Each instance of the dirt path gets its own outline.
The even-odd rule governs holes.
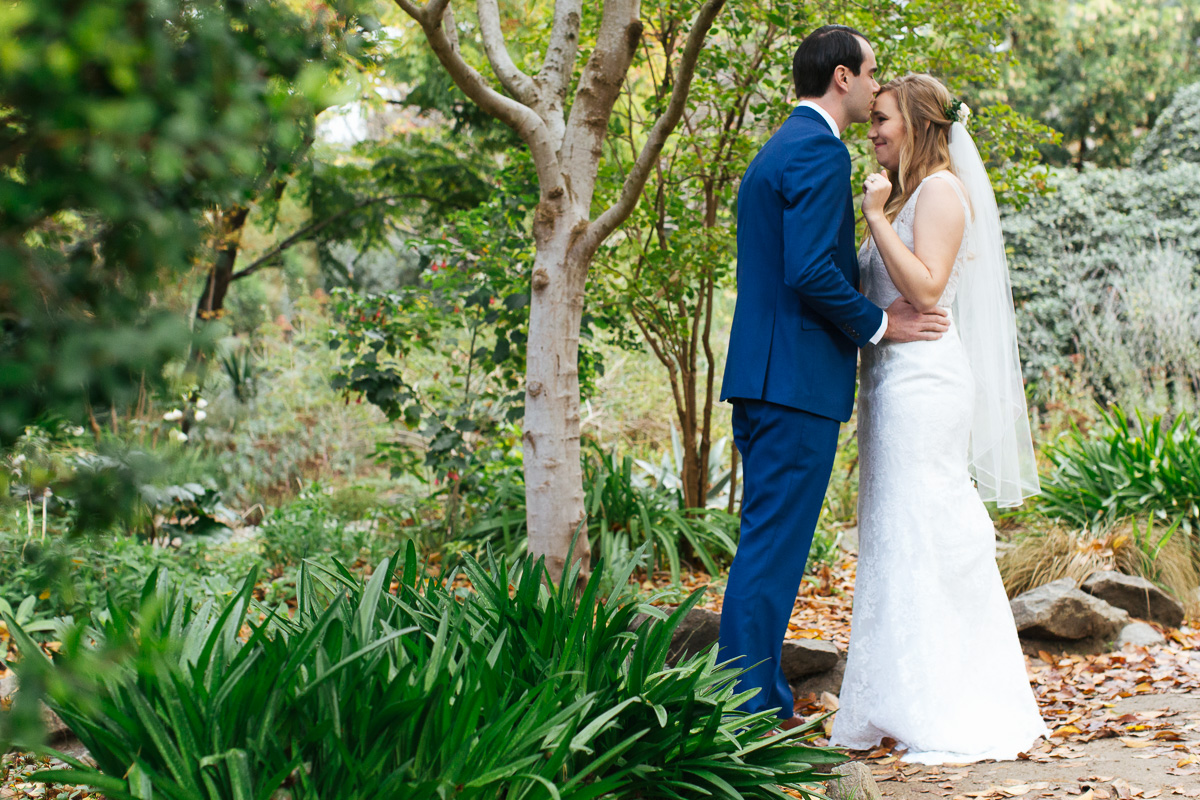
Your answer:
[[[869,762],[883,796],[907,800],[918,798],[1070,798],[1108,800],[1131,798],[1200,798],[1200,693],[1193,690],[1185,693],[1135,695],[1118,701],[1110,711],[1119,716],[1159,715],[1152,718],[1163,726],[1153,732],[1179,733],[1178,741],[1133,735],[1099,738],[1072,747],[1068,753],[1042,759],[998,763],[994,762],[958,767],[927,767],[882,759]]]

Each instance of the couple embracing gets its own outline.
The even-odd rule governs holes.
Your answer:
[[[783,729],[797,725],[791,691],[780,667],[781,648],[834,461],[840,424],[851,417],[859,358],[859,553],[849,654],[831,743],[863,750],[890,736],[907,749],[906,760],[934,763],[1013,759],[1047,732],[1029,685],[1011,613],[995,560],[995,534],[984,500],[1011,507],[1039,490],[1017,352],[1013,305],[997,208],[987,173],[961,117],[967,113],[940,82],[928,75],[907,75],[878,86],[874,53],[865,35],[845,26],[824,26],[804,39],[792,67],[800,104],[749,165],[738,194],[738,294],[721,397],[733,403],[733,429],[745,473],[740,545],[729,575],[721,621],[720,658],[743,670],[738,688],[760,690],[744,705],[749,712],[778,708]],[[882,170],[867,177],[861,205],[869,236],[856,250],[851,160],[840,133],[854,122],[870,122],[869,136]]]

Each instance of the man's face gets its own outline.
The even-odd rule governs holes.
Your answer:
[[[851,123],[869,122],[872,102],[880,87],[875,78],[877,67],[876,59],[872,48],[866,40],[859,38],[858,40],[863,52],[863,61],[858,76],[845,67],[839,67],[839,70],[844,70],[847,83],[847,93],[844,100],[848,119]]]

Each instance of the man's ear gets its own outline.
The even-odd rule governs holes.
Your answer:
[[[845,65],[839,65],[835,68],[834,79],[834,83],[843,89],[848,89],[848,78],[850,71]]]

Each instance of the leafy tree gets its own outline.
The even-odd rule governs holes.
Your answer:
[[[5,56],[0,61],[0,314],[0,443],[8,443],[33,420],[50,413],[81,421],[95,408],[126,403],[142,382],[156,380],[165,361],[180,354],[190,344],[186,321],[153,304],[154,293],[161,283],[185,275],[209,243],[205,213],[232,205],[256,191],[265,163],[286,163],[304,142],[303,121],[327,101],[328,65],[311,58],[314,27],[331,36],[326,10],[306,18],[275,2],[137,0],[38,2],[19,0],[0,7]],[[336,30],[350,48],[358,32],[339,24]]]
[[[667,103],[651,128],[615,202],[593,216],[597,175],[609,122],[644,29],[638,0],[608,0],[596,20],[580,0],[556,0],[540,66],[531,47],[516,60],[505,39],[497,0],[479,0],[476,17],[461,28],[449,0],[431,0],[420,6],[409,0],[396,0],[398,6],[419,25],[430,47],[457,86],[480,108],[515,130],[529,150],[538,178],[539,201],[532,228],[536,252],[532,269],[529,332],[525,374],[524,466],[531,554],[544,557],[553,577],[562,577],[567,564],[586,558],[589,549],[585,534],[579,536],[573,553],[570,544],[585,519],[580,461],[578,345],[589,266],[596,251],[632,212],[660,151],[682,114],[702,45],[725,0],[706,0],[690,24]],[[459,42],[466,30],[479,37],[490,69],[503,91],[494,88]],[[576,78],[576,62],[581,46],[592,50]]]
[[[1177,88],[1196,79],[1200,72],[1195,43],[1200,27],[1200,3],[1190,0],[1165,3],[1154,0],[1068,0],[1021,0],[1019,12],[1007,19],[1008,40],[1016,60],[1009,64],[1008,95],[1013,107],[1057,129],[1063,136],[1063,145],[1044,148],[1046,159],[1057,165],[1093,163],[1104,166],[1128,165],[1140,134],[1150,128]]]

